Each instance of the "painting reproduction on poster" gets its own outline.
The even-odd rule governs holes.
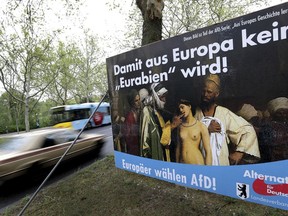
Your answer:
[[[115,153],[115,163],[118,168],[181,185],[282,209],[288,210],[288,172],[286,168],[288,164],[288,45],[288,2],[273,7],[161,41],[106,59],[112,114],[112,123]]]

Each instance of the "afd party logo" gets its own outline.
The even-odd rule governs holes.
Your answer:
[[[254,191],[258,194],[264,195],[267,196],[279,196],[288,197],[288,177],[284,178],[286,179],[281,178],[277,178],[278,182],[278,184],[269,184],[265,183],[264,179],[256,179],[253,183],[252,187]]]
[[[242,199],[246,199],[249,198],[250,194],[249,185],[244,183],[236,183],[236,193],[238,197]]]

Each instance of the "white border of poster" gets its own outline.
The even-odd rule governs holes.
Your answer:
[[[288,3],[279,5],[211,26],[148,45],[107,59],[107,68],[112,118],[112,124],[115,150],[114,154],[116,167],[125,170],[183,186],[202,190],[244,200],[281,209],[288,210],[288,145],[288,131],[286,121],[283,126],[272,127],[273,133],[266,130],[262,131],[261,138],[258,131],[257,136],[262,159],[252,164],[223,166],[197,165],[171,162],[130,154],[125,150],[119,150],[115,141],[121,131],[118,123],[125,117],[125,113],[129,108],[126,99],[128,94],[134,89],[138,91],[143,88],[149,88],[153,83],[161,82],[169,93],[165,106],[170,113],[175,113],[178,99],[184,97],[192,101],[192,107],[193,113],[200,102],[201,86],[206,76],[210,74],[217,74],[221,80],[221,96],[218,103],[236,112],[239,104],[252,104],[257,110],[266,111],[268,102],[276,98],[288,98]],[[267,151],[275,148],[279,148],[275,154],[280,155],[279,159],[266,155]]]

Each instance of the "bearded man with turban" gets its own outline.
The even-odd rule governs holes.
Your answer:
[[[212,153],[213,155],[217,155],[219,161],[217,165],[232,165],[257,162],[260,158],[260,154],[257,136],[253,126],[242,117],[238,116],[228,109],[217,104],[216,101],[220,93],[220,80],[218,76],[210,74],[205,80],[201,97],[201,105],[196,110],[195,117],[207,125],[210,135],[210,143],[213,149],[217,150],[216,154]],[[247,160],[244,162],[244,155]]]

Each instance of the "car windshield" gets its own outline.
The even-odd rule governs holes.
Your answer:
[[[0,138],[0,150],[7,151],[16,151],[20,150],[23,146],[23,143],[29,138],[27,137],[22,137],[18,136],[20,137],[6,137]]]

